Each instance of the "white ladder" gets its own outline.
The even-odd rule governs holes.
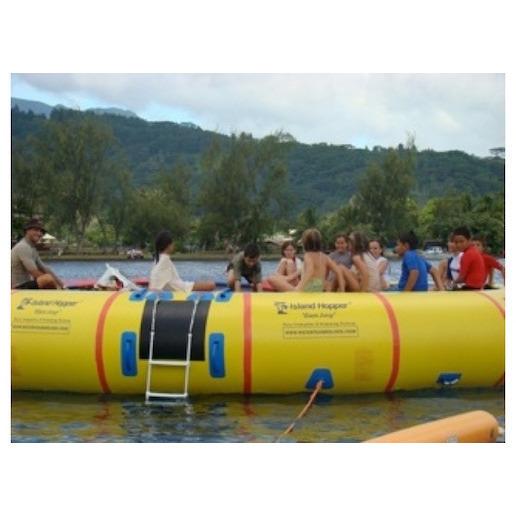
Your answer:
[[[152,400],[152,398],[170,399],[186,399],[188,396],[188,389],[191,359],[192,332],[199,300],[195,298],[189,327],[186,354],[186,358],[182,360],[153,359],[155,332],[156,316],[157,306],[161,299],[157,296],[153,305],[151,327],[147,373],[145,401],[146,404],[161,404],[165,402],[161,401]],[[153,366],[184,367],[184,385],[183,392],[157,392],[151,390],[151,379]]]

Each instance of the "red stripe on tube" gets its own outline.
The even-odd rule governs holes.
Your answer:
[[[244,394],[251,394],[252,390],[252,323],[251,300],[251,293],[243,293],[243,335],[244,339],[243,358],[243,371],[244,375],[243,382],[243,388]]]
[[[114,292],[107,300],[102,308],[98,318],[96,331],[95,344],[95,358],[98,376],[103,393],[110,393],[110,391],[106,377],[103,356],[103,342],[105,323],[107,314],[115,299],[121,292]]]
[[[375,294],[381,301],[386,311],[390,325],[392,338],[392,358],[391,373],[389,379],[385,388],[385,392],[391,392],[396,382],[399,373],[400,353],[400,336],[398,323],[392,306],[388,300],[383,294],[376,292]]]
[[[505,383],[505,371],[502,375],[496,382],[493,386],[494,387],[499,387]]]
[[[478,291],[477,294],[478,294],[486,298],[492,302],[496,307],[504,319],[505,319],[505,311],[503,307],[499,304],[497,300],[496,300],[490,296],[483,292]]]
[[[485,293],[479,291],[478,294],[486,298],[493,303],[500,313],[505,320],[505,311],[498,301],[493,298]],[[498,387],[505,383],[505,371],[501,376],[495,383],[492,387]]]

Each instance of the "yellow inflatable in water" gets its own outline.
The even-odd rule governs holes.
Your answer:
[[[448,384],[463,387],[492,387],[504,384],[505,327],[504,290],[475,292],[371,293],[237,293],[226,292],[185,295],[145,292],[13,291],[11,296],[12,386],[14,390],[48,390],[114,393],[182,393],[185,382],[189,394],[214,393],[293,393],[313,389],[319,380],[323,381],[324,393],[368,393],[427,388]],[[189,339],[191,354],[189,361],[187,355]]]
[[[368,440],[367,443],[447,443],[451,442],[456,443],[484,443],[495,442],[500,432],[498,423],[495,417],[487,412],[478,410],[453,416],[411,427]]]

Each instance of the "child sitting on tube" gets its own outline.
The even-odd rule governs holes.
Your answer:
[[[405,292],[410,291],[428,291],[428,281],[427,276],[429,273],[433,277],[437,290],[443,290],[444,288],[438,273],[437,269],[419,255],[416,250],[418,242],[417,236],[411,231],[400,234],[394,251],[402,258],[402,271],[398,286],[398,289]]]
[[[162,291],[167,290],[184,292],[188,294],[193,290],[198,291],[210,291],[215,289],[215,284],[212,280],[204,281],[183,281],[179,276],[175,266],[171,260],[171,256],[175,250],[171,231],[163,230],[156,236],[155,243],[155,263],[150,272],[149,289]]]
[[[236,255],[228,266],[228,284],[229,288],[237,292],[241,292],[241,283],[242,277],[246,279],[253,291],[262,292],[262,277],[260,257],[260,252],[258,247],[255,243],[250,243],[245,246],[244,250]]]

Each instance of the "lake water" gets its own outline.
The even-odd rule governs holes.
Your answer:
[[[214,396],[192,397],[189,403],[176,403],[170,406],[145,405],[143,396],[129,397],[56,393],[36,393],[14,392],[12,399],[12,442],[275,442],[296,417],[308,400],[308,395],[272,396]],[[409,391],[390,395],[319,396],[310,410],[296,425],[293,432],[282,438],[280,442],[357,442],[410,426],[472,410],[486,410],[497,418],[500,426],[505,427],[503,390],[452,390]]]
[[[66,280],[74,280],[86,278],[97,279],[101,277],[105,270],[105,262],[116,268],[127,278],[148,277],[153,264],[151,261],[139,261],[125,260],[104,262],[100,261],[49,261],[45,262],[62,278]],[[175,265],[181,278],[185,280],[199,280],[212,279],[217,282],[222,283],[226,281],[225,271],[227,265],[227,261],[195,261],[174,261]],[[392,282],[397,283],[401,273],[401,260],[390,260],[390,277]],[[264,277],[275,272],[278,261],[262,261],[262,271]],[[498,271],[495,271],[495,282],[500,283],[502,279]],[[433,265],[438,266],[439,260],[430,260]],[[431,276],[428,281],[432,283]],[[500,258],[501,263],[505,261]]]
[[[281,396],[214,396],[192,397],[188,403],[179,403],[169,406],[145,406],[143,396],[115,396],[33,392],[14,392],[12,396],[11,427],[11,442],[275,442],[307,402],[308,394]],[[486,389],[464,390],[447,388],[431,390],[371,395],[337,396],[319,395],[314,405],[304,418],[298,422],[293,432],[282,438],[281,442],[357,442],[413,425],[472,410],[486,410],[496,417],[501,427],[505,426],[505,402],[504,389]],[[56,262],[47,262],[62,279],[99,278],[105,269],[104,262]],[[212,279],[223,282],[226,262],[178,262],[176,264],[179,274],[185,279]],[[109,263],[128,277],[147,276],[152,264],[148,262],[119,261]],[[391,266],[392,279],[397,281],[400,269],[400,261],[392,261]],[[277,262],[263,262],[264,275],[274,271]]]
[[[212,279],[217,282],[225,282],[226,278],[225,273],[227,261],[174,261],[175,265],[181,278],[185,280],[197,280]],[[105,262],[99,261],[82,262],[78,261],[49,261],[45,262],[63,279],[70,280],[85,278],[99,278],[105,270]],[[123,260],[106,262],[116,268],[125,276],[129,278],[136,277],[148,277],[153,264],[151,261],[142,261]],[[278,261],[262,261],[262,272],[264,277],[275,272]],[[401,270],[401,260],[392,260],[390,264],[391,276],[393,280],[398,280]],[[437,265],[438,261],[429,260]]]

